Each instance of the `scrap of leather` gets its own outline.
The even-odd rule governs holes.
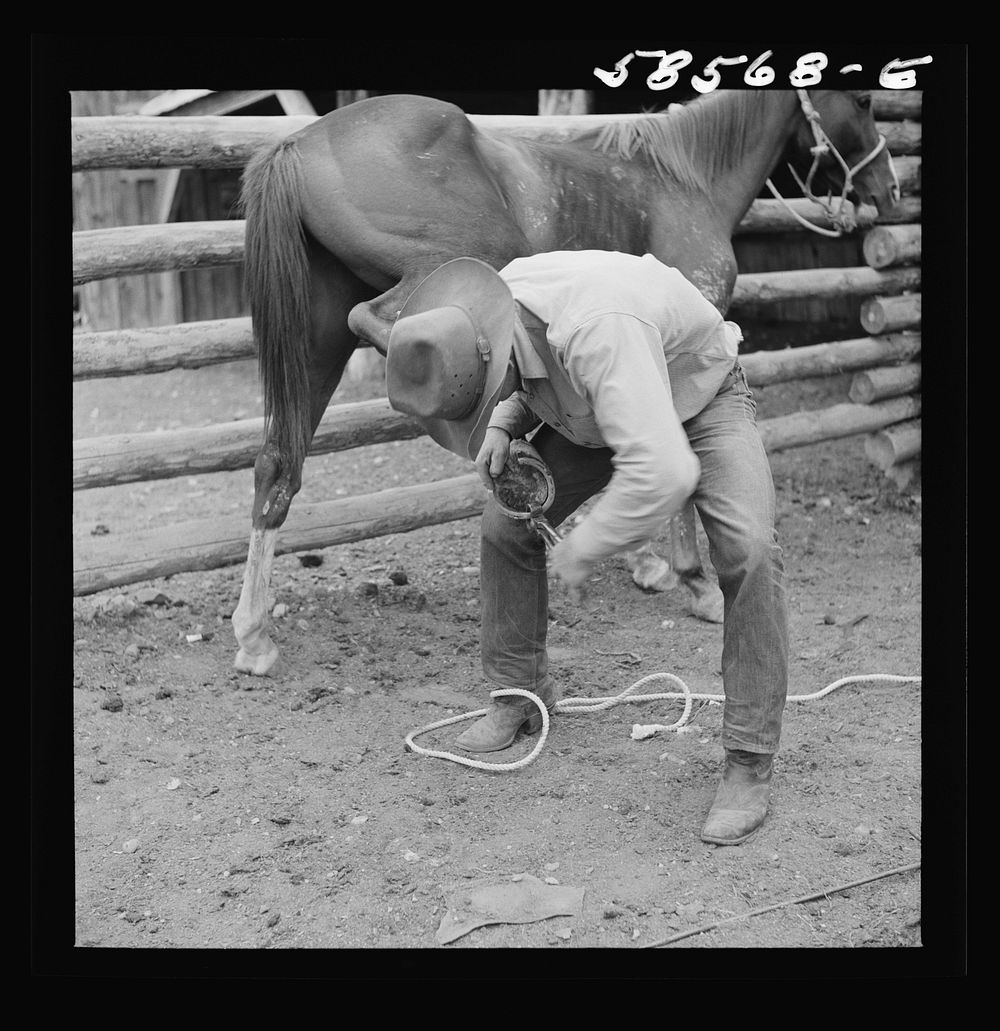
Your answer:
[[[482,926],[501,923],[517,924],[535,922],[561,915],[580,916],[585,889],[556,885],[549,885],[529,874],[524,874],[519,880],[500,884],[464,889],[447,898],[448,908],[436,933],[438,944],[447,944]]]

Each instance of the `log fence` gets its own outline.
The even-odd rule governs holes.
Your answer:
[[[752,386],[854,372],[847,402],[824,409],[759,420],[766,449],[776,451],[842,437],[864,435],[866,457],[900,484],[913,472],[920,451],[920,131],[918,98],[886,96],[880,127],[888,138],[905,196],[893,219],[874,221],[865,208],[858,212],[866,267],[740,274],[731,307],[737,321],[741,305],[820,297],[862,297],[861,322],[865,337],[744,355],[741,360]],[[180,118],[102,116],[72,119],[73,170],[145,167],[241,168],[255,148],[303,127],[311,117],[202,117]],[[88,438],[74,441],[73,490],[80,490],[183,476],[251,468],[262,439],[263,419],[249,419],[198,428]],[[279,536],[276,554],[328,547],[478,515],[486,500],[477,476],[472,474],[317,504],[294,506]],[[244,516],[185,522],[166,529],[75,541],[74,594],[83,595],[148,579],[242,563],[246,559],[249,522]],[[168,326],[73,334],[73,376],[79,380],[144,374],[244,360],[255,356],[250,318],[230,318]],[[231,220],[91,230],[74,234],[73,283],[147,272],[238,264],[243,260],[243,222]],[[329,406],[317,430],[310,456],[422,436],[419,425],[380,400]],[[580,123],[636,116],[541,115],[537,116],[470,116],[475,123],[538,138],[560,138]],[[738,233],[805,231],[778,201],[755,200]],[[823,211],[809,201],[796,200],[790,204],[805,218],[825,226]]]

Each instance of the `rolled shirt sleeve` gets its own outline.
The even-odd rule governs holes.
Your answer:
[[[604,493],[566,541],[578,562],[592,565],[624,549],[639,546],[659,532],[665,520],[678,513],[697,485],[700,469],[674,406],[661,337],[657,327],[635,316],[618,312],[596,315],[577,328],[563,350],[562,361],[574,388],[591,406],[605,443],[613,450],[614,475]]]
[[[505,430],[514,439],[522,437],[539,424],[540,420],[538,416],[530,407],[522,391],[517,391],[509,397],[496,405],[488,424],[492,428],[499,428]]]

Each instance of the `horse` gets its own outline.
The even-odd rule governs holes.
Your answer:
[[[867,91],[739,90],[714,92],[665,112],[612,120],[603,128],[584,127],[562,140],[528,139],[500,129],[476,127],[457,106],[424,96],[379,96],[339,108],[252,156],[243,173],[240,201],[246,220],[245,277],[264,399],[266,433],[255,462],[250,541],[240,599],[231,619],[238,646],[235,668],[259,676],[271,670],[279,652],[268,634],[266,598],[277,533],[298,490],[309,443],[354,349],[363,342],[385,355],[392,323],[416,284],[435,267],[456,256],[476,257],[500,269],[516,257],[553,250],[598,249],[652,255],[679,270],[725,315],[738,271],[731,240],[733,232],[784,155],[794,167],[812,161],[804,189],[827,184],[848,199],[891,212],[899,200],[899,187],[884,140],[877,132]],[[721,622],[721,592],[705,573],[697,550],[693,507],[689,505],[672,526],[672,562],[702,618]],[[637,583],[648,587],[670,569],[649,547],[629,559]]]

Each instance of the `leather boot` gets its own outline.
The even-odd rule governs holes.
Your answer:
[[[472,752],[491,752],[503,750],[513,744],[520,730],[529,735],[540,733],[542,725],[542,716],[535,704],[527,698],[506,696],[495,700],[488,712],[455,740],[456,745],[464,750]],[[538,694],[551,714],[556,700],[550,691]]]
[[[725,767],[721,781],[701,833],[701,840],[718,845],[737,845],[751,837],[761,825],[767,812],[772,774],[772,755],[727,749]]]

